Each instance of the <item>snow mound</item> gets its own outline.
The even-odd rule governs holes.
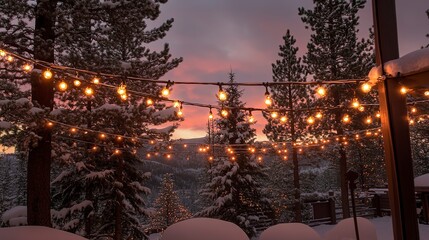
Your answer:
[[[0,235],[2,240],[29,240],[27,239],[36,240],[86,240],[86,238],[81,237],[77,235],[71,233],[50,228],[46,227],[38,226],[23,226],[19,227],[0,228]]]
[[[349,218],[341,221],[332,229],[325,235],[324,240],[352,240],[356,239],[354,224],[353,218]],[[357,217],[358,223],[359,235],[360,239],[371,240],[377,240],[377,236],[376,229],[375,225],[365,218]]]
[[[427,174],[426,174],[419,176],[414,179],[415,187],[429,187],[429,173]]]
[[[299,223],[286,223],[282,224],[278,224],[267,229],[261,234],[259,240],[285,240],[289,239],[300,240],[320,240],[321,238],[317,232],[313,229],[305,224]]]
[[[2,222],[10,226],[16,226],[27,225],[27,207],[25,206],[16,206],[4,212],[2,216],[1,217]],[[1,237],[1,233],[0,235]]]
[[[209,240],[248,240],[247,234],[236,225],[232,223],[225,221],[216,219],[204,218],[194,218],[190,219],[176,223],[167,228],[162,236],[161,240],[202,240],[200,239]]]

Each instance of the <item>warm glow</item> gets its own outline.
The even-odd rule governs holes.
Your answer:
[[[214,117],[212,113],[210,111],[209,115],[209,119],[212,120]]]
[[[361,85],[361,90],[365,93],[366,93],[370,92],[372,87],[371,86],[370,84],[366,83],[365,83]]]
[[[410,125],[414,125],[415,121],[412,119],[410,119],[409,122]]]
[[[8,55],[6,59],[8,62],[12,62],[14,59],[14,57],[9,55],[9,57]]]
[[[170,90],[166,87],[164,87],[161,92],[162,96],[166,97],[170,94]]]
[[[425,96],[429,96],[429,91],[425,91],[424,94]]]
[[[88,97],[89,96],[93,95],[94,92],[92,88],[88,87],[85,89],[85,93]]]
[[[146,155],[147,158],[150,158],[151,156],[150,152],[149,154],[148,152]]]
[[[58,84],[60,85],[58,85],[60,90],[63,91],[67,90],[68,86],[66,82],[63,81]]]
[[[174,101],[173,106],[174,107],[178,108],[179,106],[180,108],[180,102],[178,101]]]
[[[117,148],[114,152],[114,154],[120,154],[122,152],[118,149]]]
[[[77,131],[77,129],[76,128],[72,128],[69,130],[73,133],[76,133]]]
[[[218,94],[218,99],[221,101],[225,101],[227,98],[227,93],[220,88]]]
[[[53,122],[47,122],[47,126],[50,127],[52,127],[54,125]]]
[[[94,77],[92,81],[94,84],[99,84],[100,83],[100,79],[96,77]]]
[[[81,85],[81,81],[76,79],[76,80],[73,81],[74,86],[79,87]]]
[[[126,85],[121,84],[118,88],[117,91],[118,94],[121,95],[125,95],[126,93]]]
[[[168,154],[166,155],[167,159],[171,159],[171,154]]]
[[[148,98],[146,101],[146,105],[151,106],[149,105],[153,105],[153,103],[154,103],[152,99]]]
[[[380,118],[381,116],[382,115],[378,112],[376,115],[377,118]]]
[[[268,95],[266,95],[265,98],[265,104],[268,106],[272,105],[272,100],[270,96]]]
[[[401,87],[400,91],[402,94],[406,94],[408,91],[409,90],[405,87]]]
[[[317,112],[319,113],[316,113],[315,117],[319,119],[321,119],[323,116],[321,112]]]
[[[286,116],[282,116],[280,119],[281,122],[284,123],[287,121],[287,117]]]
[[[361,105],[361,106],[358,107],[358,110],[361,112],[365,111],[365,107]]]
[[[365,122],[368,124],[371,124],[372,123],[372,119],[373,118],[370,117],[366,118]]]
[[[127,101],[128,97],[126,94],[122,94],[124,95],[120,95],[121,99],[125,101],[126,99]]]
[[[183,116],[183,111],[182,107],[180,107],[177,113],[177,114],[179,117]]]
[[[326,89],[323,87],[321,86],[317,88],[316,91],[319,96],[322,97],[326,96]]]
[[[47,69],[43,72],[43,76],[45,79],[49,79],[48,80],[52,78],[53,74],[49,69]]]
[[[354,98],[352,101],[352,107],[355,108],[359,108],[360,104],[357,98]]]
[[[310,124],[314,124],[315,120],[311,115],[307,120],[307,123]]]
[[[102,139],[105,139],[106,137],[106,135],[105,134],[101,134],[98,136]]]
[[[119,136],[115,139],[117,139],[117,141],[122,141],[122,138],[123,137]]]
[[[5,57],[6,56],[6,52],[4,50],[0,50],[0,57]]]
[[[250,114],[248,117],[248,122],[250,123],[254,123],[255,121],[255,117],[254,119],[253,115]]]
[[[272,112],[271,114],[271,118],[276,119],[278,117],[278,113],[276,112]]]
[[[417,112],[417,108],[416,107],[412,107],[411,110],[412,113],[416,113]]]
[[[27,63],[23,65],[22,68],[25,72],[30,72],[33,68],[33,66]]]
[[[344,115],[343,119],[342,119],[344,123],[349,123],[350,122],[350,118],[349,115],[345,114],[347,115]]]
[[[222,109],[221,111],[221,115],[224,117],[227,117],[229,113],[228,112],[226,109]]]

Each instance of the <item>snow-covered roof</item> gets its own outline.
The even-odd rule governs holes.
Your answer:
[[[429,70],[429,48],[425,48],[407,54],[400,58],[393,60],[384,63],[384,71],[387,76],[397,76],[398,74],[401,76],[406,76],[424,72]],[[368,77],[373,85],[382,77],[382,73],[381,66],[377,66],[372,68],[369,73]]]

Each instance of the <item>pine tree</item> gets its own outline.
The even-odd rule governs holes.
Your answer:
[[[149,29],[146,22],[156,20],[160,14],[160,6],[168,1],[95,1],[91,0],[69,1],[14,1],[4,0],[2,4],[0,19],[3,28],[0,32],[0,41],[6,44],[8,49],[33,58],[98,72],[112,73],[125,76],[121,79],[102,79],[106,83],[118,86],[122,82],[130,89],[152,95],[158,96],[162,86],[138,81],[127,81],[127,76],[136,76],[154,79],[158,79],[181,62],[183,58],[172,58],[167,43],[160,52],[150,50],[147,45],[164,37],[172,25],[174,19],[169,19],[157,27]],[[93,207],[85,207],[79,219],[85,221],[85,229],[75,228],[76,232],[90,237],[111,235],[118,239],[125,235],[139,237],[141,231],[132,228],[140,226],[139,219],[146,214],[141,197],[148,191],[141,183],[141,177],[136,171],[137,159],[130,153],[143,146],[143,142],[121,141],[111,139],[94,141],[107,146],[91,151],[93,145],[68,142],[54,136],[53,150],[54,158],[60,162],[66,171],[76,172],[78,175],[68,175],[62,179],[69,188],[56,186],[55,190],[68,190],[73,192],[70,199],[55,199],[54,205],[61,209],[71,208],[86,200],[90,201]],[[157,102],[152,106],[146,106],[144,97],[129,96],[128,100],[123,102],[117,96],[116,90],[93,86],[96,93],[94,97],[82,97],[82,89],[74,88],[64,93],[55,92],[55,109],[49,117],[76,126],[133,137],[151,137],[167,140],[178,125],[174,124],[163,132],[150,130],[154,126],[179,119],[173,109]],[[8,86],[1,93],[2,107],[2,119],[5,115],[11,124],[19,123],[20,128],[10,128],[10,133],[24,133],[25,141],[13,140],[26,145],[21,149],[28,149],[37,139],[38,132],[26,126],[41,126],[45,114],[27,114],[34,106],[30,102],[16,101],[23,97],[29,98],[29,91],[20,93],[20,85],[29,85],[28,76],[22,76],[16,70],[21,66],[16,66],[7,76],[1,75],[2,86]],[[105,178],[102,185],[90,184],[92,173],[115,173],[104,174]],[[90,79],[95,76],[82,74],[73,77],[62,75],[70,87],[74,77]],[[93,134],[83,136],[77,133],[74,137],[91,142],[97,136]],[[37,25],[39,16],[45,16],[49,26]],[[116,147],[124,149],[121,157],[110,154]],[[70,135],[66,129],[55,129],[54,135]],[[104,213],[116,212],[115,216],[104,218],[99,217]],[[133,182],[138,182],[133,190],[127,188]],[[18,115],[28,118],[17,121]],[[34,78],[41,75],[35,70]],[[32,26],[36,17],[36,29]],[[78,167],[87,171],[77,171]],[[139,207],[135,207],[132,202],[136,202]],[[24,109],[19,111],[13,111],[17,108]],[[129,208],[127,201],[134,207]],[[29,172],[34,172],[33,168],[29,168]],[[28,182],[38,183],[34,179]],[[46,89],[54,89],[51,85]],[[40,82],[34,79],[32,83]],[[49,204],[49,199],[43,202]]]
[[[315,80],[324,81],[344,79],[364,78],[367,74],[368,70],[372,64],[372,54],[369,52],[371,49],[368,41],[364,40],[359,41],[356,36],[358,31],[357,27],[359,23],[358,11],[364,7],[365,0],[332,0],[326,1],[314,0],[314,9],[310,10],[302,8],[298,9],[302,20],[306,25],[306,28],[310,28],[314,32],[307,46],[308,51],[304,59],[304,63],[306,63],[310,74],[314,76]],[[324,117],[319,127],[313,127],[313,131],[318,132],[321,136],[338,135],[343,135],[346,129],[343,125],[342,120],[343,115],[348,112],[343,108],[339,108],[328,116]],[[320,101],[318,106],[347,106],[350,102],[349,97],[359,93],[354,93],[349,86],[336,86],[330,86],[327,90],[328,94]],[[344,145],[339,145],[338,152],[340,156],[339,165],[340,169],[341,197],[344,217],[349,217],[348,189],[345,174],[347,170],[347,155]]]
[[[190,212],[181,204],[179,197],[174,190],[174,181],[172,178],[172,174],[164,174],[163,178],[161,183],[160,192],[155,202],[155,207],[156,211],[152,218],[151,227],[155,229],[165,230],[169,226],[177,222],[190,218],[191,216]]]
[[[208,174],[210,180],[201,191],[201,195],[209,205],[196,215],[217,218],[232,222],[238,225],[250,236],[255,236],[257,232],[255,225],[258,221],[262,222],[262,218],[267,218],[272,219],[272,211],[269,200],[265,196],[265,192],[260,186],[260,179],[264,177],[263,167],[257,162],[255,158],[247,153],[247,147],[231,147],[236,152],[235,159],[224,156],[215,156],[212,163],[209,165]],[[229,82],[231,85],[225,90],[228,96],[227,100],[223,102],[219,101],[219,106],[229,112],[226,117],[219,112],[219,119],[215,119],[216,131],[214,135],[214,140],[216,144],[243,144],[246,146],[252,144],[255,139],[255,131],[247,121],[249,114],[241,109],[244,105],[240,98],[242,93],[234,83],[235,74],[231,72],[229,75]]]
[[[289,114],[283,113],[282,117],[288,117],[287,121],[282,121],[277,118],[273,118],[268,114],[264,115],[268,122],[263,131],[271,141],[276,142],[288,141],[289,142],[295,142],[300,138],[304,138],[304,133],[305,129],[303,125],[302,117],[293,110],[299,108],[304,108],[309,105],[310,98],[307,94],[305,86],[297,85],[273,85],[271,96],[273,100],[272,108],[277,109],[290,109]],[[273,76],[273,82],[305,82],[305,70],[301,63],[301,58],[297,58],[298,48],[294,46],[296,41],[288,29],[286,34],[283,38],[284,42],[280,47],[279,58],[272,66]],[[301,211],[299,171],[297,150],[292,144],[293,170],[293,180],[294,192],[293,190],[294,199],[295,221],[300,222],[302,221]]]

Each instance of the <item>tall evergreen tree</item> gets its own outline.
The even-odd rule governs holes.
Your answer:
[[[275,109],[290,109],[289,114],[284,113],[283,117],[288,117],[287,121],[282,121],[277,118],[273,119],[269,114],[264,115],[268,122],[263,131],[272,142],[296,142],[299,138],[303,138],[305,129],[303,125],[302,116],[298,113],[294,109],[303,108],[309,105],[310,98],[307,94],[305,85],[275,85],[271,88],[273,103],[271,107]],[[281,58],[272,64],[273,82],[305,82],[305,71],[300,59],[296,55],[299,49],[295,45],[296,39],[291,35],[288,29],[286,33],[283,37],[284,43],[279,47],[280,51],[278,55]],[[294,192],[293,190],[294,199],[295,221],[302,222],[300,195],[300,184],[297,148],[292,145],[293,175],[293,180]]]
[[[216,128],[215,139],[215,143],[227,145],[230,144],[244,144],[240,147],[236,146],[232,148],[235,153],[234,159],[226,156],[216,156],[208,169],[209,181],[201,191],[201,194],[205,199],[209,205],[196,215],[217,218],[235,223],[239,226],[250,236],[254,236],[257,234],[256,223],[261,222],[263,218],[268,218],[269,222],[266,227],[271,224],[272,212],[270,202],[265,196],[265,192],[260,186],[260,178],[264,177],[262,166],[256,162],[255,158],[247,153],[247,147],[255,141],[255,131],[247,121],[249,114],[241,109],[244,105],[240,98],[243,92],[238,89],[237,85],[233,85],[235,76],[232,72],[229,75],[229,81],[232,85],[225,89],[227,96],[227,100],[223,102],[219,101],[219,107],[229,112],[227,116],[218,113],[220,118],[215,120]]]
[[[315,80],[324,81],[343,79],[352,79],[365,77],[372,64],[372,54],[369,52],[370,48],[368,41],[364,40],[359,41],[357,37],[359,18],[357,14],[360,9],[364,8],[366,0],[332,0],[326,1],[314,0],[314,9],[309,9],[299,8],[299,13],[303,22],[314,32],[311,36],[310,41],[307,46],[308,51],[303,61],[308,65],[309,73],[313,75]],[[339,108],[324,118],[319,127],[314,127],[312,131],[319,132],[320,136],[339,135],[343,135],[346,129],[342,121],[343,115],[347,113],[347,110],[341,107],[348,107],[350,103],[350,96],[356,95],[349,86],[342,86],[336,85],[327,87],[327,95],[320,101],[319,106],[334,106]],[[347,155],[344,145],[338,146],[339,159],[341,194],[343,217],[349,217],[348,187],[345,176],[347,169]]]
[[[156,211],[152,218],[151,226],[152,228],[165,230],[170,225],[183,220],[190,218],[191,216],[190,212],[184,207],[180,201],[178,194],[174,191],[174,181],[172,178],[172,174],[164,174],[163,178],[161,183],[160,192],[155,202],[155,207]]]
[[[182,58],[172,58],[167,43],[160,52],[150,50],[146,44],[162,39],[173,24],[173,19],[169,19],[157,27],[149,29],[147,22],[157,19],[160,14],[160,6],[168,1],[95,1],[91,0],[69,1],[6,1],[1,1],[0,18],[2,25],[0,32],[0,41],[7,44],[8,49],[33,58],[98,72],[114,73],[125,77],[118,79],[101,79],[106,83],[118,86],[122,82],[130,89],[152,95],[158,96],[162,86],[138,81],[127,81],[127,76],[136,76],[154,79],[158,79],[181,62]],[[68,164],[65,170],[80,173],[76,176],[68,175],[63,178],[65,184],[69,184],[69,190],[73,192],[72,198],[57,200],[54,205],[60,208],[68,208],[85,200],[92,202],[92,208],[85,208],[83,218],[88,220],[84,230],[75,230],[89,237],[110,235],[117,239],[123,236],[141,236],[132,227],[141,225],[137,222],[145,210],[140,195],[148,191],[141,184],[141,179],[136,171],[136,158],[130,153],[135,149],[141,147],[144,142],[120,141],[113,139],[95,141],[108,146],[91,151],[92,146],[88,144],[64,143],[62,138],[54,138],[54,157],[64,163]],[[56,102],[46,98],[37,88],[53,89],[53,86],[38,86],[37,82],[53,84],[54,81],[39,81],[39,71],[34,71],[33,88],[35,94],[50,104],[55,103],[55,109],[49,117],[75,126],[133,137],[150,137],[168,139],[177,125],[173,124],[162,132],[150,130],[154,126],[179,119],[172,108],[167,109],[164,104],[156,103],[151,106],[146,106],[144,97],[128,96],[127,101],[120,101],[114,88],[109,90],[89,84],[96,92],[95,96],[82,97],[82,89],[74,88],[64,93],[55,93]],[[7,99],[7,108],[2,108],[2,117],[11,115],[8,122],[21,124],[18,130],[10,129],[11,134],[25,128],[26,140],[15,142],[26,144],[22,150],[36,146],[38,132],[26,126],[40,126],[43,121],[32,123],[47,116],[42,114],[34,116],[25,113],[32,109],[33,103],[18,101],[20,97],[29,97],[28,92],[21,92],[19,85],[29,84],[27,76],[21,77],[14,68],[7,77],[1,75],[1,82],[7,82],[10,87],[1,92],[0,100]],[[89,184],[91,174],[96,173],[115,173],[99,175],[105,177],[103,185]],[[70,87],[74,77],[89,79],[95,76],[82,74],[71,78],[67,74],[55,77],[64,77]],[[94,135],[81,136],[77,133],[74,137],[87,141],[94,141]],[[122,157],[112,156],[111,152],[116,148],[122,148]],[[12,108],[25,107],[24,114],[13,114]],[[103,211],[116,214],[110,218],[99,219]],[[56,135],[68,135],[68,130],[55,130]],[[129,194],[127,189],[133,182],[139,182]],[[49,194],[44,194],[43,203],[49,205]],[[32,119],[16,121],[19,115]],[[127,201],[131,202],[134,209],[128,207]],[[29,172],[34,173],[35,168],[29,167]],[[132,202],[139,203],[136,209]],[[28,181],[37,184],[35,179]],[[85,171],[77,171],[77,169],[88,169]],[[116,227],[111,227],[112,221]]]

